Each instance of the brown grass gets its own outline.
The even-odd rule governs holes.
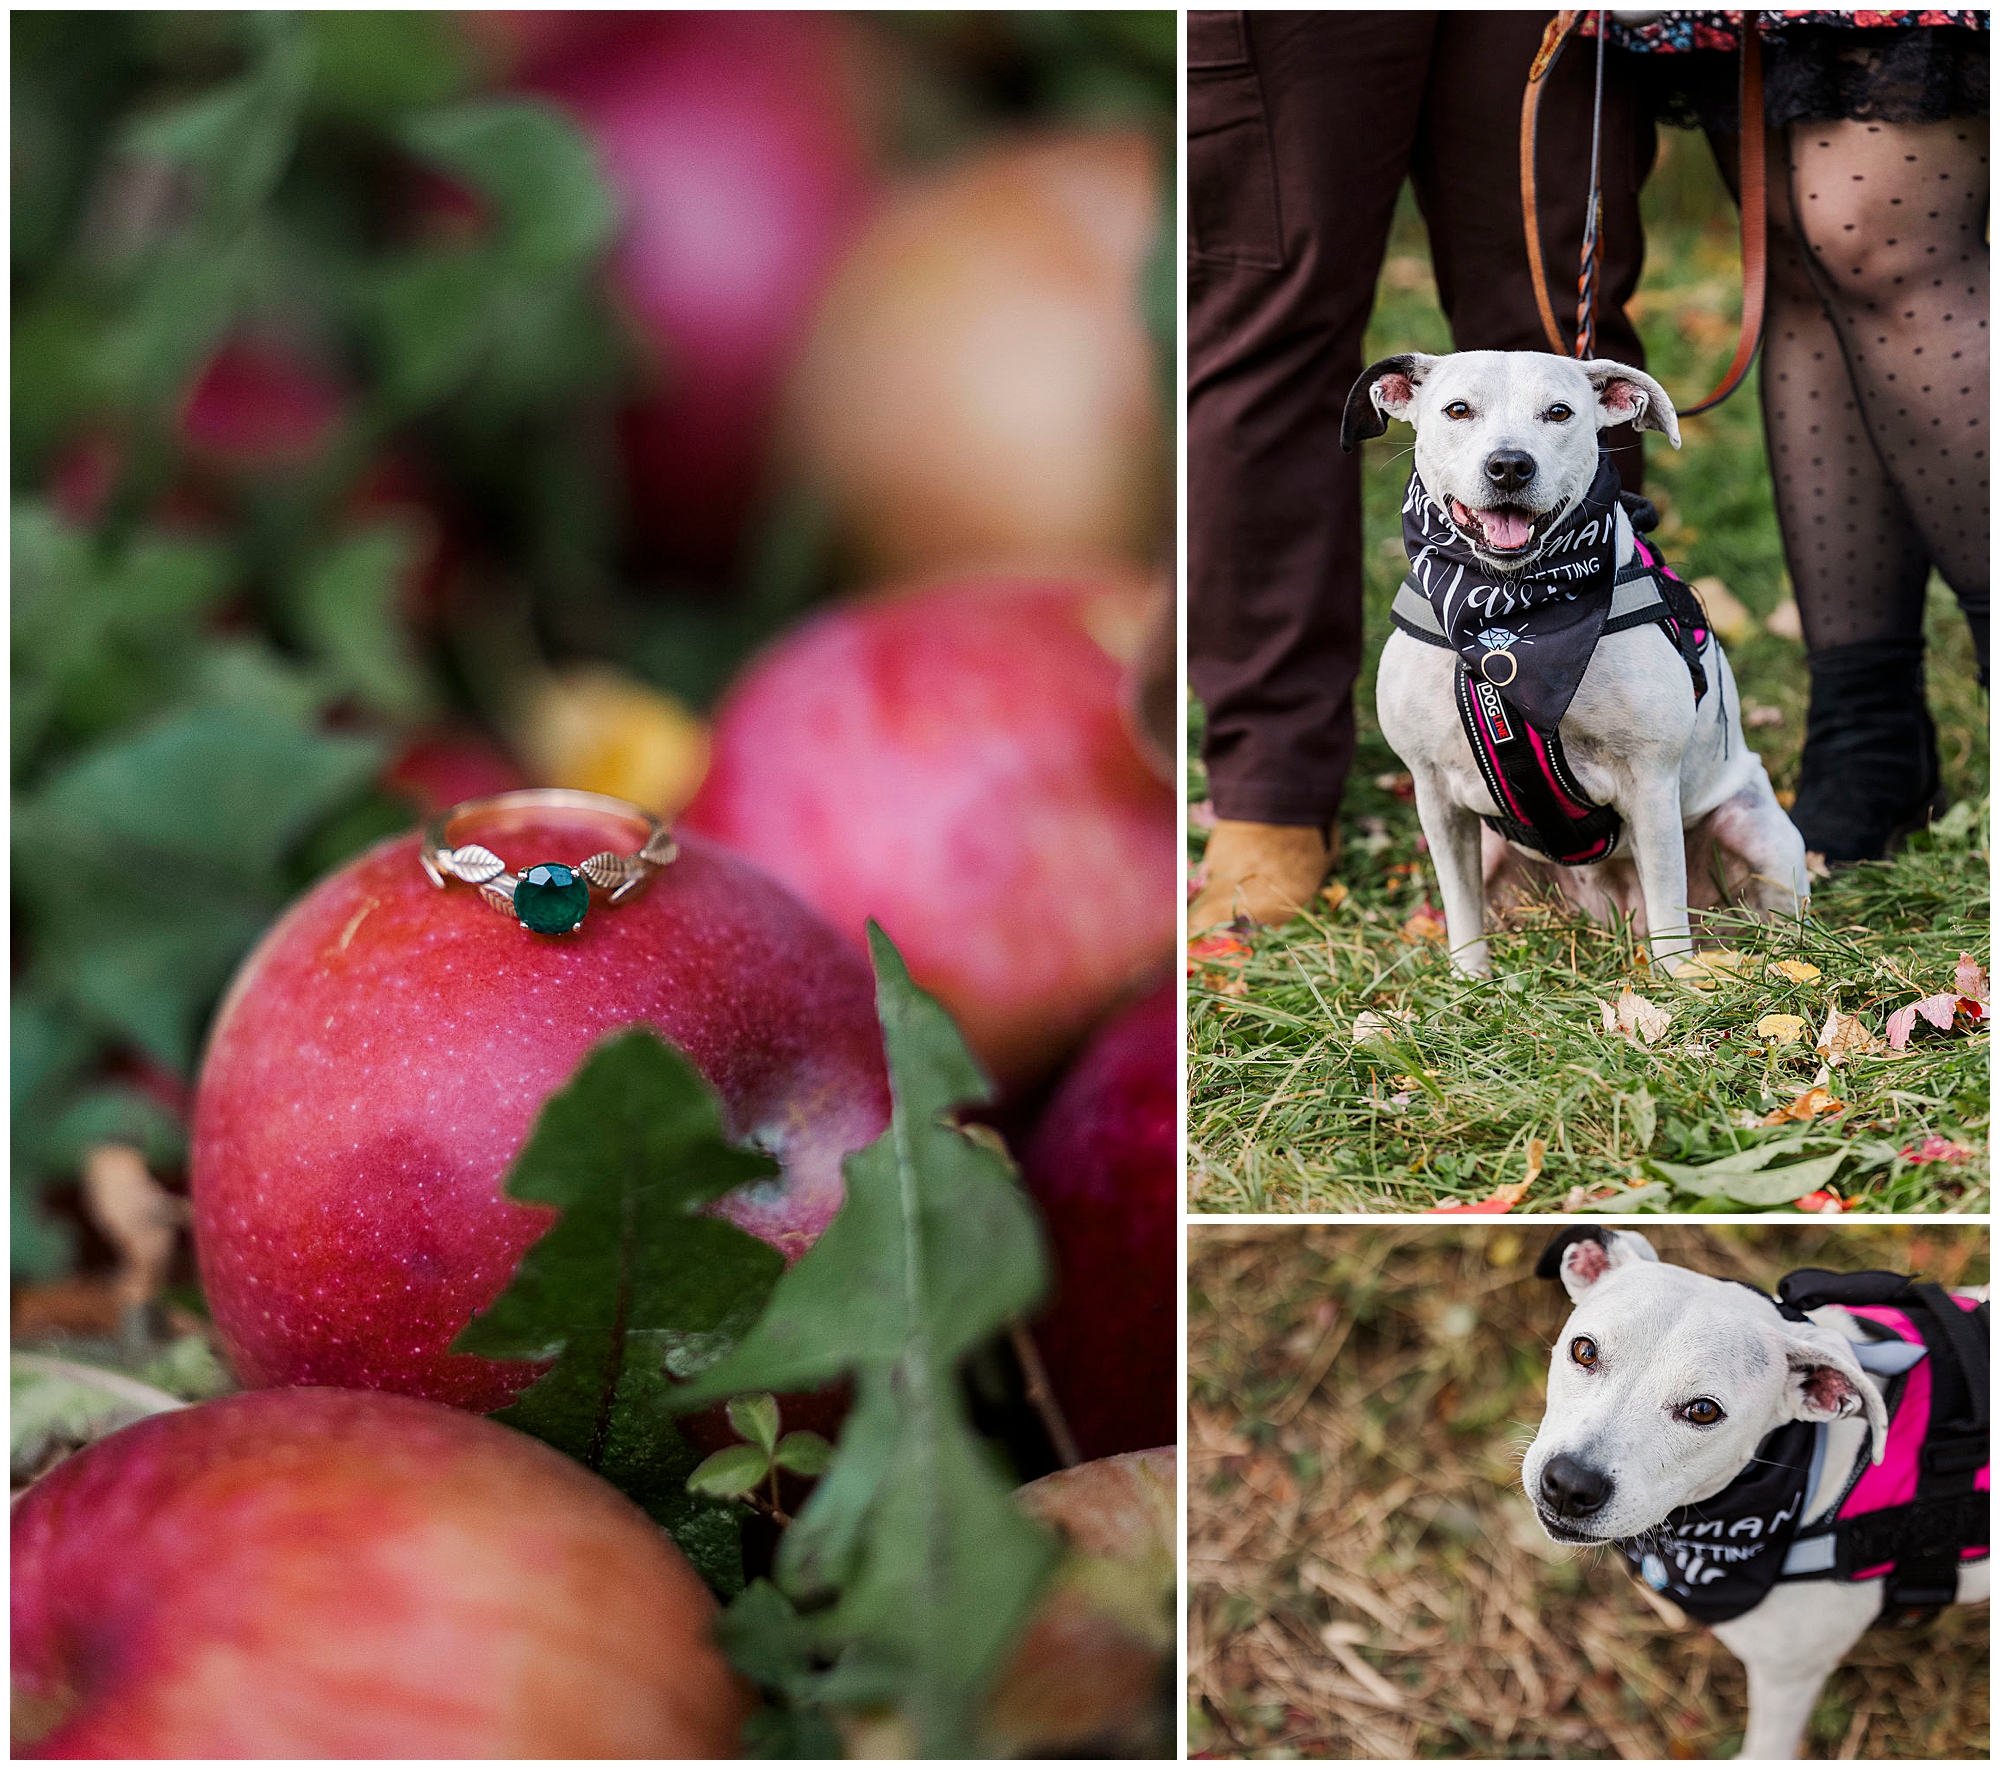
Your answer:
[[[1519,1457],[1540,1415],[1548,1345],[1569,1307],[1559,1288],[1532,1278],[1533,1259],[1556,1226],[1270,1226],[1190,1225],[1189,1634],[1191,1752],[1202,1757],[1703,1757],[1733,1754],[1741,1740],[1745,1679],[1721,1643],[1646,1592],[1607,1551],[1576,1559],[1542,1539],[1515,1484]],[[1917,1633],[1872,1630],[1826,1686],[1805,1744],[1809,1756],[1984,1759],[1988,1752],[1988,1626],[1985,1606],[1949,1611]],[[1987,1234],[1983,1226],[1646,1225],[1662,1257],[1767,1287],[1794,1266],[1910,1270],[1949,1284],[1986,1281]]]

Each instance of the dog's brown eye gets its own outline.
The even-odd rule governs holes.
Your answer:
[[[1682,1408],[1682,1417],[1691,1423],[1702,1426],[1715,1424],[1723,1418],[1723,1409],[1710,1398],[1698,1398]]]
[[[1560,402],[1550,407],[1545,416],[1549,421],[1558,422],[1564,422],[1572,416],[1572,409]]]
[[[1454,419],[1463,419],[1470,416],[1470,406],[1462,400],[1450,402],[1444,409],[1445,415]]]
[[[1587,1369],[1594,1367],[1598,1359],[1598,1350],[1594,1342],[1587,1337],[1580,1336],[1571,1341],[1570,1354],[1574,1362]]]

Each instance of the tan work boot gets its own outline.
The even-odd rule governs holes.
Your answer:
[[[1193,936],[1243,916],[1259,923],[1274,925],[1288,921],[1310,902],[1337,856],[1317,828],[1220,819],[1213,828],[1205,854],[1206,882],[1188,910],[1188,933]]]

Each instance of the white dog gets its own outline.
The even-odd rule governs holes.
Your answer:
[[[1521,351],[1391,357],[1366,371],[1347,402],[1343,446],[1385,431],[1391,417],[1415,426],[1415,474],[1406,508],[1406,541],[1420,539],[1380,664],[1376,701],[1383,734],[1408,768],[1441,891],[1453,961],[1468,974],[1486,973],[1485,900],[1544,878],[1601,921],[1624,914],[1647,928],[1653,959],[1671,969],[1692,952],[1689,910],[1727,901],[1794,916],[1810,890],[1803,841],[1776,801],[1760,757],[1744,742],[1733,675],[1705,620],[1671,624],[1653,577],[1611,581],[1658,558],[1636,542],[1628,512],[1609,501],[1598,431],[1626,420],[1681,442],[1673,406],[1655,380],[1623,365]],[[1475,719],[1540,769],[1545,817],[1594,815],[1574,828],[1608,835],[1580,864],[1553,865],[1504,779],[1474,739]],[[1532,732],[1537,696],[1558,722]]]
[[[1790,1310],[1748,1286],[1662,1264],[1643,1235],[1588,1227],[1557,1238],[1538,1271],[1559,1278],[1576,1305],[1552,1352],[1546,1415],[1523,1463],[1522,1482],[1546,1533],[1559,1543],[1616,1544],[1649,1583],[1706,1622],[1747,1668],[1750,1710],[1742,1757],[1794,1757],[1823,1681],[1890,1600],[1896,1606],[1984,1600],[1988,1591],[1984,1478],[1987,1389],[1984,1317],[1948,1321],[1954,1305],[1932,1286],[1936,1309],[1890,1274],[1793,1274],[1779,1290],[1808,1304],[1816,1293],[1897,1300]],[[1917,1485],[1928,1454],[1958,1490],[1939,1500]],[[1939,1419],[1955,1397],[1976,1419]],[[1936,1372],[1938,1350],[1964,1380]]]

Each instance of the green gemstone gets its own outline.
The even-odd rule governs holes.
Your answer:
[[[589,906],[589,883],[568,866],[550,863],[533,866],[521,874],[512,900],[520,922],[534,932],[551,935],[567,934],[581,925]]]

